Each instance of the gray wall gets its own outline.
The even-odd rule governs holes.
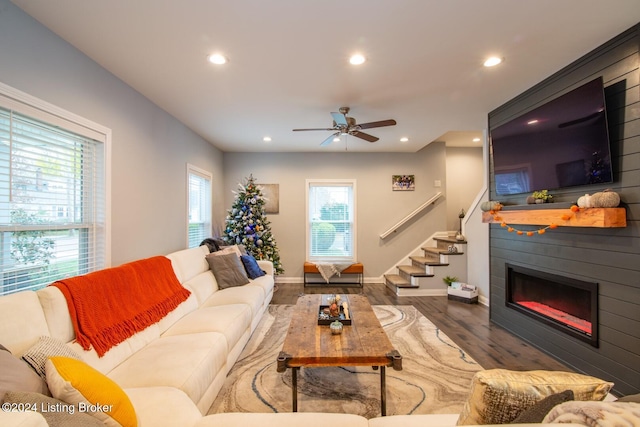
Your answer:
[[[552,98],[601,75],[605,84],[612,147],[612,160],[615,182],[611,185],[592,186],[552,192],[558,202],[575,202],[579,196],[609,188],[619,193],[627,212],[627,227],[611,229],[560,227],[544,234],[524,238],[508,232],[497,224],[490,227],[491,313],[492,320],[581,371],[616,383],[615,391],[623,394],[640,393],[640,257],[640,72],[639,68],[640,24],[591,52],[508,103],[489,114],[489,126],[490,130]],[[599,283],[600,345],[597,349],[505,308],[505,262]],[[497,197],[491,185],[491,199],[510,204],[525,204],[524,196]]]
[[[17,89],[111,129],[112,133],[112,258],[112,265],[158,254],[164,254],[186,247],[186,164],[191,163],[213,174],[214,199],[219,201],[214,211],[217,222],[221,221],[225,211],[219,202],[222,198],[222,153],[171,116],[34,20],[7,0],[0,0],[0,81]]]
[[[447,207],[447,230],[456,231],[460,228],[459,214],[463,208],[466,214],[470,207],[470,203],[474,200],[483,187],[484,183],[483,177],[484,169],[483,149],[481,147],[475,148],[451,147],[447,147],[446,152],[446,157]]]
[[[277,244],[285,272],[283,276],[301,278],[305,255],[305,179],[357,179],[357,258],[365,266],[365,277],[378,277],[388,270],[435,232],[446,230],[446,174],[445,147],[443,142],[435,142],[416,153],[298,153],[224,153],[224,181],[225,189],[224,206],[231,207],[234,196],[231,192],[251,173],[258,183],[280,184],[280,213],[268,215]],[[378,236],[439,191],[445,192],[445,197],[415,220],[406,225],[397,233],[382,240]],[[391,176],[395,174],[414,174],[416,181],[416,191],[391,191]],[[434,180],[442,181],[442,188],[434,187]]]

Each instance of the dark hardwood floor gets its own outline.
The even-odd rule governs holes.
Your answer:
[[[372,305],[412,305],[448,336],[485,369],[501,368],[515,370],[555,370],[574,371],[572,369],[500,327],[490,322],[488,307],[478,304],[468,304],[449,300],[445,297],[397,297],[383,284],[365,284],[364,288],[352,287],[340,287],[310,286],[305,288],[303,284],[286,284],[278,284],[278,289],[274,294],[271,304],[294,304],[302,293],[365,293]]]

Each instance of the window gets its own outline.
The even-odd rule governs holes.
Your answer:
[[[212,174],[188,164],[187,169],[188,195],[188,223],[187,232],[188,248],[198,247],[204,239],[211,236],[212,223],[211,216],[211,207],[212,203],[211,190]]]
[[[56,280],[105,268],[108,262],[108,244],[106,158],[110,131],[6,86],[0,84],[0,295],[27,289],[39,289]]]
[[[307,260],[312,261],[354,262],[356,258],[356,246],[355,201],[356,185],[355,180],[307,180]]]

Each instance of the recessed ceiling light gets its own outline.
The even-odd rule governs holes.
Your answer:
[[[333,142],[339,142],[340,140],[340,138],[339,137],[335,137],[334,139],[333,137]]]
[[[503,59],[498,57],[491,57],[487,59],[486,59],[483,65],[486,67],[491,67],[495,66],[499,64],[503,61]]]
[[[266,137],[263,137],[263,141],[266,142],[271,142],[272,140],[272,138],[268,136],[264,136]]]
[[[349,62],[353,65],[358,65],[363,64],[366,60],[364,56],[360,54],[355,54],[350,57]]]
[[[217,65],[221,65],[226,63],[227,59],[224,55],[220,54],[212,54],[208,56],[208,60],[209,62]]]
[[[533,125],[538,123],[539,121],[538,119],[534,119],[527,122],[528,125]]]
[[[403,137],[399,140],[402,142],[407,142],[410,140],[406,137]]]
[[[481,140],[480,138],[476,137],[475,139],[474,137],[472,141],[475,142],[480,142]]]

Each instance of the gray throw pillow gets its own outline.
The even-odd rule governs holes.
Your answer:
[[[105,425],[102,421],[85,412],[81,412],[78,406],[71,405],[60,400],[40,394],[31,392],[7,392],[5,399],[5,403],[13,403],[26,405],[37,408],[37,410],[45,419],[49,427],[104,427]]]
[[[566,391],[548,396],[522,412],[512,421],[512,424],[541,423],[547,414],[556,406],[565,402],[574,400],[574,394],[572,390],[566,390]]]
[[[0,351],[0,402],[4,399],[5,393],[12,391],[24,391],[35,392],[50,395],[46,382],[27,364],[7,351]]]
[[[228,253],[230,254],[218,255],[209,254],[206,258],[215,277],[219,288],[224,289],[231,287],[240,286],[247,284],[249,280],[244,267],[238,256],[234,253]]]

